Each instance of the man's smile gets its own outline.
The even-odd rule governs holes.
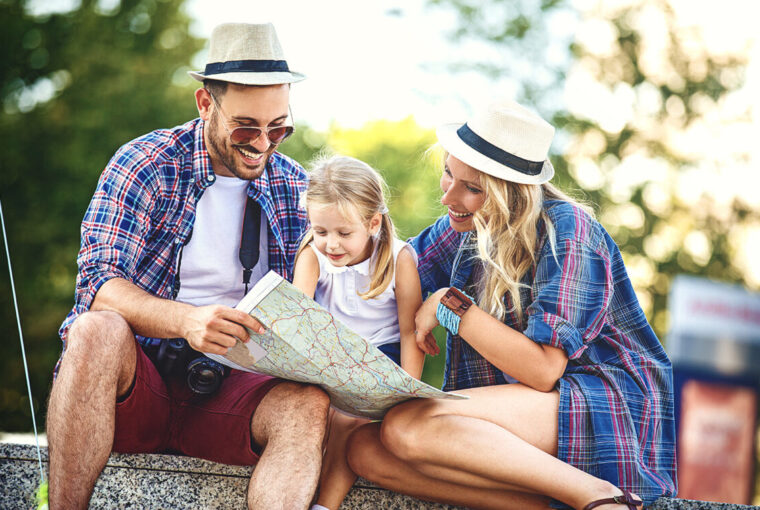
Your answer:
[[[239,152],[248,160],[250,160],[250,164],[258,164],[266,153],[262,153],[256,152],[251,151],[239,146],[233,146]]]

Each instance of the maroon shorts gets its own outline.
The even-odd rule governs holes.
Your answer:
[[[138,344],[135,379],[133,386],[128,395],[117,403],[113,451],[121,453],[178,453],[232,465],[254,465],[258,460],[260,453],[252,442],[251,422],[254,411],[268,391],[284,380],[261,375],[234,370],[226,377],[218,391],[212,395],[199,395],[192,392],[182,380],[164,382],[154,365]]]

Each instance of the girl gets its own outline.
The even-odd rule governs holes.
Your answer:
[[[315,163],[304,199],[311,227],[303,241],[295,264],[294,285],[321,304],[335,317],[378,348],[416,378],[421,376],[425,354],[417,346],[414,333],[414,314],[422,303],[416,255],[408,244],[397,239],[385,202],[382,178],[370,166],[354,158],[337,156]],[[349,417],[331,410],[327,447],[321,476],[318,502],[313,508],[337,509],[356,479],[345,459],[345,441],[351,430],[368,421]]]
[[[416,315],[417,342],[429,354],[438,351],[428,332],[439,323],[449,331],[444,389],[469,394],[470,400],[413,400],[392,408],[382,424],[365,424],[351,435],[348,448],[349,463],[355,472],[386,487],[419,497],[477,508],[542,508],[563,503],[578,509],[636,508],[676,491],[672,374],[669,360],[640,308],[616,244],[588,211],[548,183],[554,171],[547,157],[554,129],[530,111],[510,101],[494,103],[465,123],[440,127],[437,138],[447,153],[440,183],[448,213],[411,242],[420,255],[419,268],[424,291],[432,292]]]

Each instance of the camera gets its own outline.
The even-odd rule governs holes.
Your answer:
[[[185,379],[189,388],[196,394],[209,395],[217,391],[223,380],[229,374],[229,368],[192,349],[185,339],[179,338],[161,340],[157,350],[153,348],[155,355],[151,356],[160,374],[166,379],[174,377],[180,377]]]

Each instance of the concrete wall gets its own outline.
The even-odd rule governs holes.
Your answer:
[[[251,468],[224,465],[198,459],[168,455],[145,454],[137,455],[112,454],[97,483],[90,508],[193,509],[212,509],[245,508],[245,495]],[[4,443],[0,443],[0,509],[33,509],[33,494],[39,482],[39,468],[35,446]],[[341,510],[358,509],[366,510],[389,509],[400,510],[423,509],[440,510],[457,508],[451,506],[428,503],[382,489],[360,478],[342,505]],[[721,510],[758,508],[738,505],[699,502],[662,498],[652,508],[659,510],[680,509],[684,510],[711,509]],[[43,449],[43,462],[47,470],[47,449]]]

